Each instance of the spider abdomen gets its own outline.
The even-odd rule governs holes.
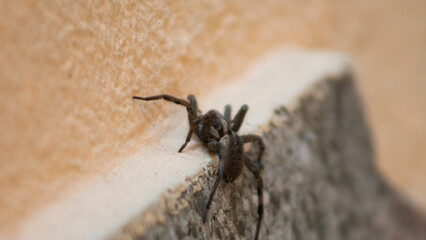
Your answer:
[[[223,162],[223,175],[225,182],[233,182],[241,173],[243,169],[243,144],[241,138],[237,135],[231,134],[233,135],[228,135],[222,138],[220,142],[220,149],[219,154]]]
[[[231,164],[227,167],[229,168],[224,167],[224,171],[223,175],[224,181],[228,183],[232,183],[234,180],[238,178],[242,171],[243,167],[242,163],[241,165],[240,163],[238,167],[238,165],[233,165]]]

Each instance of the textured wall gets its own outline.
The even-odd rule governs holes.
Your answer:
[[[124,2],[120,1],[99,2],[83,1],[69,3],[62,1],[3,1],[0,10],[0,146],[2,166],[0,170],[0,227],[10,227],[16,221],[68,189],[76,182],[81,182],[93,175],[107,170],[114,166],[117,157],[132,153],[144,140],[141,134],[146,127],[145,122],[130,100],[130,96],[166,92],[182,95],[189,93],[201,94],[208,91],[210,86],[223,82],[238,74],[254,58],[279,45],[294,44],[312,47],[335,47],[352,53],[366,72],[361,72],[361,83],[377,132],[379,154],[386,169],[412,193],[420,192],[413,170],[421,173],[425,163],[417,160],[425,152],[420,148],[425,139],[418,127],[426,115],[424,108],[417,107],[425,98],[420,92],[424,72],[425,50],[417,35],[425,36],[424,22],[407,16],[423,16],[418,13],[424,1],[411,1],[404,5],[395,0],[385,4],[380,1],[373,6],[367,3],[342,4],[337,1],[263,1],[236,1],[197,1],[187,2],[165,1]],[[394,96],[393,88],[404,87]],[[413,84],[400,84],[401,78]],[[413,114],[409,121],[401,116]],[[404,159],[403,169],[399,167],[400,159]],[[395,55],[395,49],[407,49]],[[152,108],[147,108],[145,114],[151,114]],[[398,15],[390,14],[396,7]],[[389,70],[400,66],[401,71]],[[403,24],[414,24],[412,29]],[[394,122],[388,120],[397,117]]]
[[[61,1],[14,2],[9,0],[0,10],[2,18],[0,48],[1,84],[0,97],[2,115],[1,120],[0,150],[3,162],[0,177],[1,200],[0,207],[3,214],[0,220],[1,225],[13,222],[10,218],[17,218],[54,196],[70,182],[109,168],[118,155],[129,154],[142,142],[141,133],[145,126],[140,112],[136,111],[130,97],[135,94],[143,95],[161,92],[185,95],[189,92],[199,94],[206,91],[214,84],[219,84],[234,75],[250,61],[250,57],[257,55],[287,38],[295,43],[309,39],[317,39],[324,27],[318,27],[317,31],[301,28],[312,23],[325,26],[324,6],[312,3],[308,8],[277,1],[260,6],[254,2],[238,1],[194,1],[185,3],[173,1],[147,1],[143,3],[115,1],[101,3],[86,1],[71,4]],[[99,161],[110,156],[111,162]],[[296,15],[302,16],[303,20],[296,20]],[[293,19],[283,25],[284,19]]]

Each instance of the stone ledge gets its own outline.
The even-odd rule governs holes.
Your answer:
[[[390,239],[400,236],[413,239],[423,233],[413,225],[400,221],[397,214],[408,210],[403,204],[395,211],[395,197],[382,181],[375,169],[368,128],[364,120],[362,108],[356,93],[348,63],[344,56],[328,52],[278,51],[254,64],[250,71],[240,79],[211,91],[211,95],[198,97],[202,110],[213,108],[222,109],[226,103],[233,103],[234,110],[246,102],[250,107],[247,118],[240,132],[262,134],[267,144],[263,174],[265,189],[265,215],[260,234],[260,239]],[[34,215],[28,220],[17,238],[66,239],[251,239],[255,231],[257,200],[254,178],[246,171],[234,184],[222,185],[218,188],[207,222],[203,226],[200,216],[213,183],[217,160],[209,154],[198,140],[194,139],[182,154],[178,154],[177,150],[186,136],[187,127],[185,111],[177,109],[168,113],[170,117],[153,124],[152,130],[146,133],[146,138],[151,140],[138,154],[127,159],[111,173],[96,179],[76,192]],[[144,113],[144,105],[137,102],[134,107]],[[407,216],[411,221],[420,222],[417,217]],[[162,102],[143,104],[167,104]]]

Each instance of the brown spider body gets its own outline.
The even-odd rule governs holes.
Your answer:
[[[133,99],[149,101],[163,99],[186,107],[188,114],[189,124],[190,128],[187,135],[186,140],[179,150],[180,153],[190,140],[193,133],[197,135],[206,145],[209,151],[217,153],[219,157],[219,167],[217,171],[216,179],[202,217],[204,223],[207,218],[207,214],[220,181],[223,179],[226,183],[231,183],[239,177],[244,167],[251,171],[257,180],[258,204],[258,214],[259,216],[256,229],[255,239],[258,239],[259,232],[263,216],[263,181],[260,175],[259,165],[265,148],[262,138],[256,135],[238,135],[237,133],[243,122],[248,109],[248,105],[243,105],[231,121],[231,106],[227,105],[223,116],[218,110],[211,110],[204,114],[198,114],[200,111],[195,98],[192,94],[187,97],[188,101],[165,94],[147,97],[140,97],[134,96]],[[260,149],[256,165],[244,152],[244,144],[250,142],[257,143]]]
[[[243,144],[241,138],[237,135],[227,135],[223,137],[220,141],[220,145],[221,145],[219,153],[220,158],[223,159],[223,175],[224,181],[228,183],[232,183],[236,178],[238,178],[242,171],[244,163],[243,158]]]

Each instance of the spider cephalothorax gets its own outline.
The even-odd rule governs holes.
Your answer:
[[[162,94],[160,95],[145,97],[140,97],[134,96],[133,99],[148,101],[163,99],[186,107],[188,113],[189,129],[185,142],[178,151],[180,152],[184,149],[194,133],[202,140],[210,151],[218,154],[219,158],[219,167],[217,171],[217,177],[203,214],[203,223],[207,218],[207,214],[216,190],[222,178],[226,183],[232,183],[241,174],[244,165],[252,172],[257,180],[258,204],[258,214],[259,216],[256,229],[255,239],[258,239],[259,231],[263,216],[263,181],[260,175],[260,162],[265,148],[262,138],[256,135],[243,135],[239,136],[237,133],[243,122],[248,109],[248,105],[243,105],[231,121],[231,106],[227,105],[223,116],[218,110],[211,110],[204,114],[197,114],[201,112],[198,108],[197,101],[193,95],[189,95],[186,100],[177,98],[170,95]],[[258,144],[260,148],[259,155],[257,159],[258,164],[255,164],[244,151],[243,144],[253,142]]]

